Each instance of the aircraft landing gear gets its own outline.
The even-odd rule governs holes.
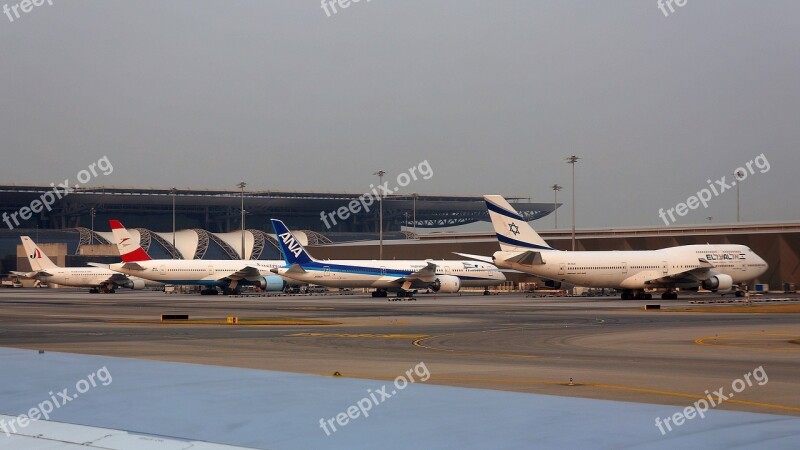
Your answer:
[[[652,300],[652,294],[644,292],[643,290],[639,290],[635,291],[633,290],[627,289],[622,291],[621,298],[623,300],[630,300],[634,299],[639,300]]]
[[[215,288],[208,288],[200,291],[200,294],[203,295],[218,295],[219,291]]]
[[[484,296],[491,295],[489,290],[488,287],[486,287],[483,293]]]
[[[664,300],[675,300],[679,297],[678,296],[677,292],[670,290],[669,290],[662,293],[661,298]]]
[[[378,289],[378,290],[372,292],[372,297],[375,298],[387,297],[388,296],[388,292],[386,290],[382,289]]]
[[[91,288],[89,291],[90,294],[95,294],[99,293],[99,289],[95,288]]]

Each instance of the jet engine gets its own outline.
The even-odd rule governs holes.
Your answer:
[[[450,275],[439,275],[434,281],[431,286],[432,290],[436,292],[447,293],[455,293],[459,291],[461,286],[461,281],[458,277]]]
[[[730,290],[733,285],[733,281],[731,276],[724,274],[718,274],[707,279],[702,282],[702,288],[713,291],[726,291]]]
[[[135,290],[140,290],[145,288],[145,280],[139,279],[135,279],[137,280],[129,280],[125,283],[125,287]]]
[[[253,284],[266,292],[271,292],[282,291],[284,288],[284,282],[283,278],[277,275],[272,276],[267,276],[263,277]]]

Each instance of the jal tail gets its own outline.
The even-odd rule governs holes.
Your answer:
[[[132,262],[147,261],[152,259],[139,244],[139,242],[135,241],[131,235],[119,220],[110,219],[109,223],[120,254],[121,260],[124,262]]]
[[[32,271],[45,271],[45,270],[58,267],[34,242],[29,236],[21,236],[21,240],[31,267]]]
[[[502,251],[553,250],[534,230],[520,214],[500,195],[484,195],[489,214]]]
[[[296,264],[301,265],[315,261],[309,254],[281,220],[271,219],[272,224],[276,234],[276,238],[278,243],[284,260],[288,265],[292,265]]]

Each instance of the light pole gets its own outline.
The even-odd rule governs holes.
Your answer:
[[[572,240],[572,251],[575,251],[575,164],[580,158],[574,155],[569,156],[571,157],[566,158],[567,163],[572,165]]]
[[[563,189],[563,187],[557,184],[554,184],[554,185],[550,187],[553,189],[554,193],[554,210],[555,224],[555,228],[558,229],[557,212],[557,192]]]
[[[246,187],[246,183],[243,181],[237,184],[241,191],[241,259],[247,259],[245,256],[245,220],[244,197],[244,188]]]
[[[736,181],[736,222],[739,223],[740,221],[740,185],[743,178],[739,178],[740,175],[744,175],[743,171],[738,170],[733,174]]]
[[[417,224],[416,219],[416,203],[418,194],[416,192],[412,194],[413,196],[413,216],[412,221],[413,219],[413,224],[415,239],[417,238],[416,229]]]
[[[174,186],[170,191],[172,198],[172,235],[173,255],[176,251],[176,189]]]
[[[408,211],[404,211],[403,215],[404,215],[406,231],[410,230],[409,229],[409,222],[408,224],[410,213],[409,215]]]
[[[90,208],[91,226],[90,245],[93,245],[94,237],[94,220],[96,215],[96,211],[94,207]]]
[[[383,259],[383,201],[383,193],[379,193],[378,197],[379,203],[379,260]],[[382,179],[386,172],[381,169],[373,174],[379,176],[379,188],[383,186]]]

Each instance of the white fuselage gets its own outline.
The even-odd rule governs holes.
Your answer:
[[[302,282],[337,288],[365,288],[388,289],[397,288],[397,278],[405,277],[426,267],[427,262],[419,260],[386,260],[382,261],[356,260],[343,260],[327,261],[322,260],[302,265],[305,272],[297,271],[289,271],[289,267],[283,267],[276,272]],[[436,275],[447,275],[459,277],[462,287],[483,287],[499,285],[506,280],[504,275],[496,266],[487,263],[471,261],[443,260],[430,262],[436,264]],[[427,287],[426,283],[416,282],[411,286],[415,288]]]
[[[190,284],[210,286],[220,286],[219,280],[248,267],[256,268],[262,277],[275,277],[270,270],[284,265],[283,260],[265,261],[254,260],[177,260],[152,260],[135,262],[143,269],[126,268],[124,263],[110,264],[110,269],[118,272],[168,284]]]
[[[545,278],[585,287],[628,289],[639,289],[661,287],[696,287],[700,283],[682,276],[670,281],[654,283],[653,281],[696,269],[708,268],[708,274],[728,274],[736,284],[751,280],[763,274],[768,267],[765,261],[746,246],[738,245],[708,245],[681,246],[649,251],[570,251],[541,250],[542,264],[518,264],[506,260],[522,252],[495,252],[494,261],[498,267],[518,270]],[[700,259],[708,261],[713,267],[703,263]]]
[[[99,287],[111,284],[115,284],[120,285],[120,283],[109,283],[109,279],[114,276],[121,276],[115,271],[103,268],[89,267],[55,267],[44,270],[52,276],[44,276],[40,275],[35,278],[45,282],[56,284],[61,286],[80,287]],[[156,286],[158,283],[145,283],[146,286]],[[137,280],[139,278],[133,277],[129,277],[131,281]],[[147,280],[142,279],[140,280],[146,282]]]

